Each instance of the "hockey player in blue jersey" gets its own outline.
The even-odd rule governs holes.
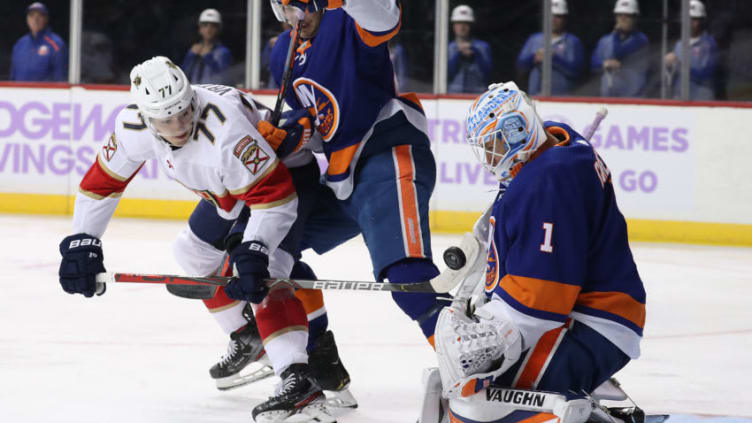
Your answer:
[[[323,179],[327,187],[305,223],[302,248],[313,248],[319,255],[359,234],[363,235],[371,256],[374,278],[399,283],[428,281],[440,274],[431,259],[428,205],[435,182],[436,168],[427,133],[427,122],[419,101],[414,95],[398,96],[387,43],[401,27],[401,3],[394,0],[354,0],[346,2],[330,0],[291,1],[271,0],[275,15],[295,27],[300,19],[299,42],[296,46],[290,86],[284,101],[294,110],[307,110],[314,116],[316,135],[306,147],[323,150],[328,160],[328,167]],[[443,305],[434,294],[393,293],[394,302],[416,323],[431,344],[438,315]],[[297,407],[296,398],[303,399],[309,382],[306,374],[293,368],[281,375],[284,382],[278,394],[254,408],[254,416],[289,412],[289,407]],[[280,35],[271,55],[271,74],[281,84],[291,35],[289,31]]]
[[[448,307],[442,311],[436,329],[436,343],[443,394],[448,398],[452,422],[497,421],[521,421],[533,417],[563,417],[552,410],[526,411],[492,399],[499,387],[556,392],[567,400],[570,416],[590,411],[590,404],[582,398],[593,391],[638,355],[645,319],[645,292],[630,251],[625,220],[617,206],[609,170],[590,144],[566,124],[541,121],[528,97],[512,82],[493,85],[475,101],[467,116],[468,141],[479,161],[500,180],[499,191],[490,212],[487,238],[488,252],[485,276],[484,299],[475,311]],[[562,422],[585,421],[562,418]]]

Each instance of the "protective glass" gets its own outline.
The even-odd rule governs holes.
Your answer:
[[[150,122],[152,126],[158,134],[164,137],[180,137],[184,136],[192,130],[193,112],[191,105],[191,107],[172,117],[164,119],[156,119],[150,118]]]

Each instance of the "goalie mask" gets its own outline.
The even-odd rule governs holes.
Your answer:
[[[477,159],[505,185],[516,175],[520,168],[545,141],[547,137],[540,120],[529,97],[512,82],[490,85],[488,91],[477,98],[471,107],[466,118],[467,139]]]
[[[198,118],[199,112],[199,106],[197,97],[182,70],[166,57],[160,56],[148,60],[134,67],[130,73],[131,87],[131,94],[147,127],[155,134],[167,139],[174,144],[173,140],[187,140],[191,133]]]

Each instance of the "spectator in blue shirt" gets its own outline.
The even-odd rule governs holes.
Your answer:
[[[489,76],[492,66],[491,48],[487,42],[471,38],[471,26],[474,21],[473,9],[466,5],[460,5],[454,8],[450,20],[452,24],[455,38],[448,46],[448,93],[480,93],[486,91],[489,81]]]
[[[229,49],[218,40],[222,25],[221,14],[215,9],[205,9],[200,15],[198,23],[201,41],[194,44],[188,52],[181,67],[192,84],[229,84],[228,77],[225,71],[232,65],[232,57]]]
[[[552,23],[552,62],[551,95],[565,95],[570,94],[575,83],[582,73],[585,63],[584,50],[579,39],[574,35],[565,31],[568,12],[568,6],[566,0],[552,0],[552,7],[553,18]],[[544,38],[543,33],[539,32],[529,36],[518,57],[517,62],[518,69],[524,72],[529,72],[528,93],[532,95],[537,95],[541,94],[542,65],[544,54],[543,46]]]
[[[690,39],[690,100],[714,100],[715,96],[713,84],[718,62],[718,47],[714,38],[705,31],[705,20],[707,16],[704,4],[699,0],[691,0],[689,13],[691,18]],[[681,41],[677,41],[673,52],[669,52],[664,59],[668,81],[672,88],[674,98],[680,98],[680,85],[679,71],[681,60]]]
[[[48,25],[48,9],[42,2],[35,2],[27,7],[27,24],[31,32],[20,38],[14,45],[11,60],[10,80],[17,81],[66,81],[68,77],[68,53],[66,45],[60,36],[52,32]]]
[[[601,73],[601,95],[608,97],[639,97],[643,95],[647,79],[649,65],[648,40],[645,34],[635,29],[636,20],[639,13],[639,5],[637,0],[617,0],[614,10],[616,22],[613,32],[602,37],[599,41],[593,53],[591,61],[591,69],[595,74]]]

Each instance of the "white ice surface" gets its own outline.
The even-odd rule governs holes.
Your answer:
[[[121,423],[150,422],[250,422],[250,409],[270,393],[274,383],[269,380],[233,391],[217,392],[207,370],[223,354],[227,339],[200,302],[171,297],[162,286],[118,284],[101,297],[89,299],[64,293],[57,282],[58,243],[72,228],[68,218],[0,215],[0,400],[0,422],[72,422]],[[634,243],[633,252],[648,293],[647,314],[643,355],[617,375],[626,391],[648,412],[690,415],[744,417],[740,419],[716,419],[730,423],[751,422],[752,413],[752,249],[742,248]],[[358,411],[340,418],[340,422],[415,422],[419,410],[421,369],[437,364],[433,354],[415,325],[392,303],[389,293],[326,293],[326,303],[341,355],[353,378],[351,389],[361,404]],[[181,273],[171,255],[170,244],[184,222],[115,219],[103,239],[106,266],[109,271],[165,273]],[[370,280],[372,268],[360,237],[325,256],[306,254],[305,258],[322,278]],[[459,240],[459,236],[433,236],[433,248],[436,253]],[[675,416],[674,421],[708,422],[706,418]]]

